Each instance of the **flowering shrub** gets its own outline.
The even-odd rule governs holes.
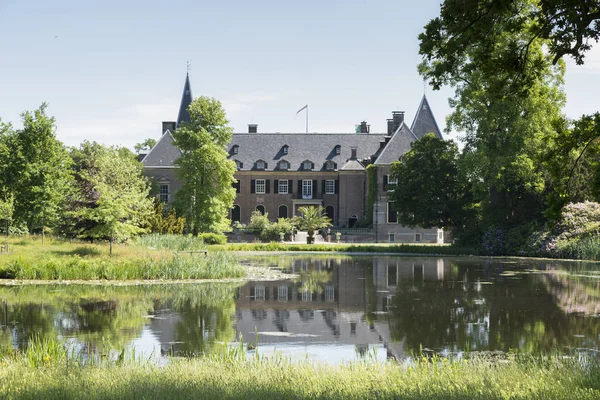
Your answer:
[[[561,212],[559,219],[552,230],[550,234],[546,235],[545,240],[541,241],[542,254],[556,257],[579,258],[596,258],[595,254],[597,254],[600,250],[596,248],[596,244],[600,243],[598,239],[600,236],[600,203],[586,202],[579,203],[570,203],[564,206]]]
[[[506,237],[506,230],[504,229],[492,226],[485,231],[482,238],[481,250],[481,254],[490,256],[505,255]]]

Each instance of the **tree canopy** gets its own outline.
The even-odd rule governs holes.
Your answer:
[[[179,167],[178,172],[183,182],[181,189],[177,192],[175,204],[179,215],[185,217],[188,229],[195,234],[202,232],[221,232],[229,228],[230,222],[227,216],[235,198],[235,190],[232,186],[236,169],[234,161],[228,160],[228,154],[225,149],[226,144],[230,141],[233,133],[221,104],[217,99],[206,97],[199,97],[192,102],[188,109],[190,116],[190,122],[182,124],[173,134],[175,146],[179,148],[182,154],[176,163]]]

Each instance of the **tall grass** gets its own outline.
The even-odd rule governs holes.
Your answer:
[[[123,259],[109,257],[91,258],[86,258],[75,255],[61,258],[52,257],[41,260],[35,260],[20,257],[0,266],[0,279],[76,280],[131,280],[138,279],[142,280],[155,279],[159,280],[174,279],[208,279],[237,278],[245,276],[245,269],[239,265],[234,255],[222,252],[211,252],[206,255],[173,255],[167,258],[145,258],[137,260]]]
[[[600,237],[588,237],[574,241],[567,246],[564,251],[566,257],[571,258],[586,260],[591,260],[600,261]]]
[[[461,361],[418,359],[406,367],[393,362],[359,362],[336,366],[293,361],[280,357],[242,357],[234,350],[226,354],[190,359],[171,359],[167,365],[161,367],[129,357],[134,362],[122,362],[123,357],[105,359],[91,364],[70,363],[68,358],[47,359],[52,352],[36,347],[36,360],[42,357],[40,362],[30,363],[29,356],[11,355],[0,360],[0,398],[63,399],[164,399],[261,399],[265,398],[284,399],[362,399],[366,398],[389,399],[508,399],[512,398],[563,399],[597,399],[600,395],[600,368],[596,360],[583,363],[576,360],[552,356],[543,358],[536,357],[520,358],[502,363],[476,360]]]
[[[169,235],[151,234],[134,238],[133,242],[138,245],[154,249],[165,249],[177,251],[192,250],[199,250],[207,248],[204,241],[200,238],[190,235]]]

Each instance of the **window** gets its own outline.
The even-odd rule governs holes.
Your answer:
[[[337,165],[332,161],[330,160],[325,163],[325,169],[329,171],[331,171],[335,169]]]
[[[438,230],[438,240],[443,241],[444,237],[443,231],[442,230]]]
[[[394,243],[395,241],[395,233],[389,233],[389,241],[390,243]]]
[[[335,181],[333,180],[326,180],[325,183],[325,194],[329,195],[334,194],[335,194]]]
[[[241,220],[241,209],[239,205],[234,205],[231,212],[231,218],[232,222],[240,222]]]
[[[169,193],[170,185],[168,184],[161,184],[160,187],[160,201],[166,203],[169,201]]]
[[[256,211],[260,212],[262,214],[260,215],[265,215],[265,207],[263,205],[259,205],[256,207]]]
[[[234,145],[232,148],[232,154],[238,154],[239,145],[238,147],[238,145]]]
[[[325,301],[328,302],[334,302],[335,300],[335,287],[332,285],[327,285],[325,288]]]
[[[278,300],[281,301],[287,301],[288,299],[288,287],[286,286],[279,286],[278,289]]]
[[[421,242],[422,238],[422,237],[421,233],[415,233],[415,242]]]
[[[335,148],[335,153],[336,155],[340,155],[341,153],[341,147],[340,145],[336,145]]]
[[[387,191],[389,192],[393,192],[398,183],[398,179],[393,179],[390,177],[388,177]]]
[[[387,268],[387,286],[390,287],[396,287],[398,283],[398,266],[396,265],[389,265],[388,263]]]
[[[284,145],[282,148],[282,153],[285,155],[289,154],[288,153],[288,147],[290,146]]]
[[[266,163],[264,161],[260,160],[256,162],[256,169],[263,170],[266,168]]]
[[[256,300],[260,300],[264,301],[265,299],[265,286],[256,286],[254,289],[254,299]]]
[[[256,179],[255,184],[255,193],[260,194],[264,194],[265,192],[265,179]]]
[[[392,202],[388,202],[387,211],[387,222],[390,223],[396,223],[398,222],[396,210],[395,210]]]
[[[306,170],[312,170],[312,162],[307,160],[303,162],[303,169]]]
[[[289,162],[283,160],[279,162],[279,169],[282,170],[288,170],[290,165],[289,166]]]
[[[311,180],[303,180],[302,183],[302,198],[305,199],[312,199],[313,189],[313,181]]]
[[[241,181],[237,180],[236,181],[232,183],[232,187],[236,189],[236,193],[240,193],[241,191],[240,182]]]
[[[243,167],[243,163],[238,160],[235,160],[236,166],[238,170],[241,170]]]
[[[278,193],[281,194],[288,194],[288,180],[279,180],[278,183]]]

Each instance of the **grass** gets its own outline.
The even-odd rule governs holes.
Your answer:
[[[162,243],[156,238],[149,239],[160,248],[151,248],[143,243],[116,246],[112,257],[108,255],[108,246],[104,244],[87,244],[47,238],[43,246],[39,237],[13,238],[9,239],[10,254],[0,254],[0,279],[76,280],[170,280],[239,278],[245,276],[245,269],[239,265],[235,255],[211,250],[207,256],[199,255],[179,254],[171,250],[169,244],[179,250],[186,249],[197,250],[200,245],[183,236],[176,239],[168,238]]]
[[[167,365],[161,367],[122,352],[115,357],[100,357],[84,364],[75,360],[49,340],[38,343],[23,353],[5,352],[0,361],[0,397],[8,399],[164,399],[252,399],[265,398],[288,399],[360,399],[367,398],[390,399],[507,399],[511,398],[564,399],[597,399],[600,395],[600,367],[594,360],[584,364],[576,360],[555,356],[541,357],[525,356],[503,362],[479,360],[450,361],[446,359],[419,359],[407,366],[392,362],[380,363],[367,361],[335,366],[291,361],[285,358],[245,357],[245,352],[234,349],[217,355],[188,359],[171,359]]]
[[[292,244],[272,242],[270,243],[233,243],[225,245],[219,245],[211,246],[211,249],[227,251],[296,251],[329,252],[364,253],[383,253],[406,254],[443,255],[468,255],[477,254],[476,249],[459,247],[451,245],[421,244],[389,244],[385,243],[379,244],[352,244],[342,243],[312,244]]]

